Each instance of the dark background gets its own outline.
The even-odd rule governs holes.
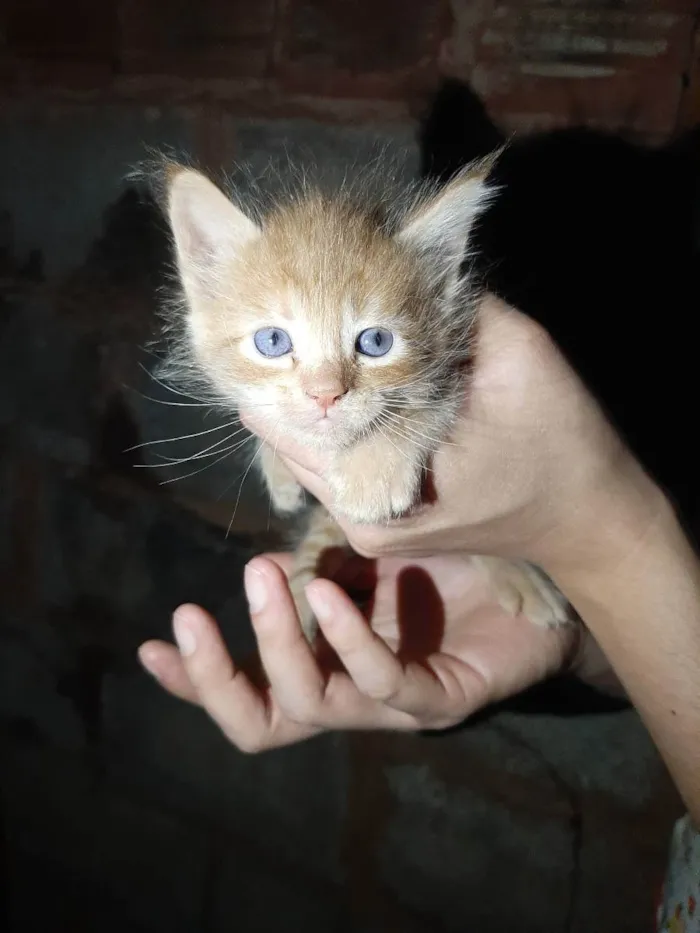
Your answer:
[[[344,0],[61,0],[6,0],[0,7],[0,523],[0,929],[21,933],[37,931],[171,933],[286,930],[397,933],[469,930],[601,933],[650,929],[677,798],[643,728],[631,709],[599,712],[588,700],[573,718],[552,702],[537,714],[506,709],[445,736],[342,735],[249,759],[232,750],[202,714],[164,695],[137,667],[135,649],[147,636],[167,636],[171,609],[184,600],[200,601],[219,616],[238,655],[251,646],[240,584],[243,561],[275,539],[266,503],[254,481],[247,482],[230,536],[226,536],[241,473],[226,462],[182,482],[158,485],[188,469],[137,470],[156,455],[123,452],[134,444],[209,428],[197,409],[156,403],[180,400],[147,377],[153,358],[142,347],[157,331],[155,307],[167,250],[161,220],[128,189],[123,177],[151,145],[183,150],[213,170],[242,159],[257,171],[288,154],[332,165],[362,164],[382,144],[416,171],[415,124],[443,72],[468,80],[502,130],[522,133],[581,123],[656,145],[700,120],[699,3],[688,0],[521,0],[507,4],[486,0]],[[153,448],[181,458],[197,451],[197,439]]]

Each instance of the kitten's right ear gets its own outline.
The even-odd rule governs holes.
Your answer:
[[[167,213],[176,248],[178,267],[186,293],[191,300],[201,298],[217,289],[217,284],[226,266],[239,255],[242,249],[261,234],[260,228],[226,197],[222,191],[198,171],[174,165],[166,171]]]

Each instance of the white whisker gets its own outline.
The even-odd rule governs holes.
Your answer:
[[[401,452],[405,459],[410,460],[409,456],[392,442],[385,432],[381,430],[381,424],[394,436],[406,441],[413,446],[432,454],[434,450],[418,443],[411,437],[403,434],[392,425],[386,422],[377,421],[377,426],[380,432],[394,447]]]
[[[212,404],[212,399],[204,399],[191,393],[182,391],[167,383],[158,377],[145,366],[141,363],[138,363],[139,367],[157,384],[167,391],[182,397],[193,399],[203,404]]]
[[[179,441],[198,437],[235,426],[241,423],[239,418],[226,424],[214,426],[214,427],[200,431],[182,435],[177,437],[147,441],[138,444],[126,449],[125,453],[146,447],[152,446],[157,444],[174,443]]]
[[[406,452],[402,450],[398,445],[394,443],[386,432],[382,429],[382,425],[378,421],[376,425],[378,430],[382,437],[390,443],[405,460],[410,461],[410,458]],[[385,424],[384,426],[390,429],[388,425]],[[396,432],[392,432],[397,436],[398,436]]]
[[[201,473],[232,455],[236,450],[241,448],[247,443],[255,437],[251,435],[235,446],[234,449],[228,451],[217,459],[201,468],[181,476],[175,477],[161,481],[160,485],[167,485],[174,482],[186,479]]]
[[[189,456],[180,458],[175,458],[157,453],[154,454],[164,463],[138,464],[134,464],[134,468],[157,468],[161,469],[164,465],[171,466],[180,465],[187,462],[208,458],[222,453],[226,450],[231,450],[232,446],[225,448],[221,446],[226,444],[245,431],[243,427],[237,431],[218,441],[203,450]]]
[[[133,387],[127,385],[123,385],[123,388],[139,396],[143,399],[158,404],[170,406],[185,407],[194,407],[201,408],[209,406],[213,410],[212,406],[210,402],[180,402],[160,399],[146,395]]]
[[[267,436],[261,440],[259,445],[242,477],[239,485],[238,492],[234,506],[233,513],[226,532],[226,538],[229,534],[233,525],[239,504],[243,486],[253,464],[263,448],[263,446],[267,443],[270,431]],[[281,420],[280,416],[272,430],[276,430]]]
[[[403,431],[408,432],[412,437],[419,438],[428,442],[432,446],[428,447],[423,446],[416,440],[416,445],[432,452],[434,452],[438,446],[445,444],[451,446],[458,446],[451,442],[442,440],[438,437],[421,432],[410,423],[407,417],[390,412],[383,412],[384,417],[389,418]]]

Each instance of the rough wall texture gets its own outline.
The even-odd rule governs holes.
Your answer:
[[[494,117],[507,129],[520,130],[584,122],[654,140],[665,138],[683,121],[700,119],[697,103],[697,47],[694,42],[700,6],[696,0],[429,0],[418,3],[381,0],[205,0],[196,3],[162,0],[68,0],[58,5],[49,0],[7,0],[0,15],[0,37],[5,38],[0,80],[7,93],[58,99],[179,100],[217,112],[221,108],[256,115],[314,115],[333,120],[404,119],[419,107],[441,70],[462,75],[484,96]]]
[[[660,140],[675,131],[683,89],[687,83],[692,59],[692,42],[699,7],[697,3],[674,0],[656,3],[633,0],[622,2],[531,2],[500,3],[495,0],[453,0],[456,28],[442,52],[455,71],[468,79],[505,126],[521,131],[573,123],[582,123]]]

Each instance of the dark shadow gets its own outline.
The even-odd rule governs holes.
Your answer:
[[[398,590],[398,622],[400,634],[400,642],[397,655],[402,662],[424,661],[432,654],[440,650],[443,641],[445,629],[445,609],[442,599],[429,574],[419,567],[408,567],[399,574],[397,582]]]
[[[421,504],[434,504],[437,500],[437,493],[434,481],[434,473],[430,470],[426,470],[424,473],[421,486]]]

